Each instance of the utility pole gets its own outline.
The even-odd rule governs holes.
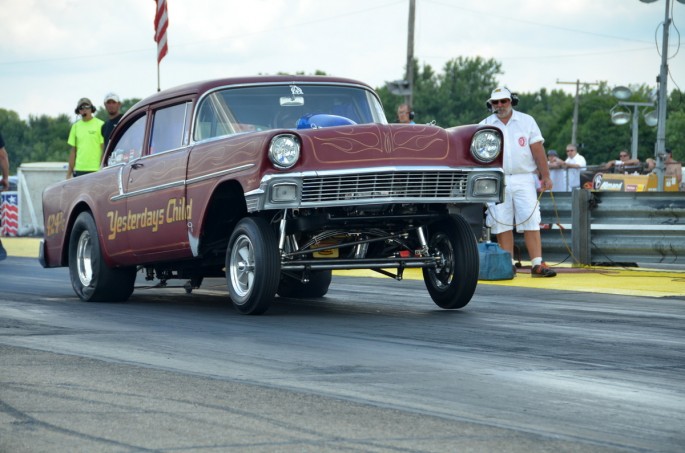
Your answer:
[[[576,88],[573,117],[572,130],[572,135],[571,142],[574,146],[578,146],[577,139],[578,113],[579,107],[579,91],[581,83],[579,79],[574,82],[564,82],[557,80],[556,84],[575,84]],[[598,82],[582,82],[583,86],[594,85],[598,85]]]
[[[668,38],[671,21],[669,7],[670,9],[670,0],[666,0],[665,17],[663,25],[663,37],[661,53],[662,58],[658,80],[659,87],[657,108],[658,114],[657,133],[657,137],[655,149],[657,181],[657,191],[664,191],[664,177],[665,169],[664,158],[665,156],[666,132],[667,88],[668,70]],[[682,3],[684,0],[677,0]]]
[[[414,34],[415,12],[415,0],[410,0],[409,5],[408,31],[407,52],[406,75],[406,80],[408,84],[409,94],[405,94],[405,101],[408,105],[413,106],[414,70],[413,64],[414,58]]]

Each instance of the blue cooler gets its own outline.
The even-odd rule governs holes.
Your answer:
[[[479,280],[504,280],[513,279],[515,275],[513,268],[512,259],[510,253],[501,249],[497,243],[489,242],[480,242],[478,246],[480,262],[479,275]]]

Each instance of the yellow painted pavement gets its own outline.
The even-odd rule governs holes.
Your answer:
[[[685,271],[660,270],[637,268],[612,268],[603,267],[573,268],[568,265],[557,266],[558,275],[553,278],[531,278],[530,274],[525,270],[525,265],[530,263],[523,263],[524,267],[513,280],[493,281],[480,281],[478,284],[578,291],[582,292],[654,297],[685,297]],[[10,256],[37,258],[40,238],[2,238],[2,242]],[[335,275],[368,277],[389,278],[375,272],[367,270],[351,270],[349,271],[334,271]],[[406,269],[403,275],[404,279],[423,280],[421,269]]]
[[[37,258],[39,253],[39,245],[40,239],[34,238],[25,238],[3,237],[0,239],[9,256],[24,257],[33,257]]]
[[[637,268],[600,268],[596,267],[581,269],[573,269],[569,266],[554,267],[558,272],[557,276],[552,278],[532,278],[528,272],[520,270],[513,280],[487,281],[481,280],[478,284],[546,289],[566,290],[582,292],[654,297],[685,297],[685,271],[665,271]],[[421,269],[406,269],[403,275],[404,279],[423,280]],[[335,275],[362,276],[370,276],[369,271],[336,271]],[[387,278],[375,272],[371,272],[372,276]]]

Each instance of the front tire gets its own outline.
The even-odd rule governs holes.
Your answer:
[[[116,268],[109,268],[103,258],[95,222],[90,212],[82,212],[76,219],[70,236],[69,247],[69,269],[72,286],[75,292],[81,300],[91,302],[122,302],[128,300],[133,291],[136,277],[136,267]]]
[[[229,294],[235,309],[242,314],[258,315],[264,313],[273,302],[280,279],[280,259],[277,239],[274,231],[264,219],[248,217],[241,220],[236,226],[229,240],[226,255],[226,277]]]
[[[470,301],[475,291],[477,285],[480,265],[477,244],[470,226],[462,216],[451,216],[429,227],[430,238],[428,242],[430,254],[441,256],[442,263],[435,268],[423,268],[424,281],[428,291],[435,304],[444,309],[457,309],[466,306]]]

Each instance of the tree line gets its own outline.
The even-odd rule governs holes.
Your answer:
[[[492,89],[503,84],[501,64],[493,59],[458,57],[447,62],[439,73],[429,65],[414,64],[414,77],[413,108],[417,123],[434,123],[443,128],[479,122],[489,114],[484,105]],[[617,158],[620,149],[631,150],[632,136],[630,124],[619,126],[612,124],[609,111],[619,102],[611,93],[612,88],[606,81],[594,86],[581,86],[579,97],[579,110],[576,134],[580,153],[585,157],[589,165],[597,165]],[[31,116],[26,121],[19,118],[16,112],[0,108],[0,130],[5,140],[10,159],[12,175],[23,162],[66,161],[70,152],[67,140],[72,121],[66,113],[53,117],[45,115]],[[532,93],[518,92],[514,86],[509,86],[520,98],[516,109],[530,114],[536,119],[545,138],[545,148],[558,150],[560,157],[565,158],[565,146],[571,142],[575,96],[562,90],[540,90]],[[685,161],[685,93],[677,88],[669,94],[667,114],[666,147],[672,149],[674,159]],[[642,161],[654,155],[657,128],[648,126],[640,118],[638,129],[638,156]],[[396,121],[396,109],[405,99],[391,93],[386,86],[375,88],[383,103],[386,115],[390,122]],[[633,93],[629,101],[647,102],[653,99],[653,87],[639,85],[630,87]],[[124,99],[121,111],[125,111],[140,99]],[[106,120],[105,108],[99,108],[96,117]],[[325,75],[324,71],[315,71],[319,75]]]
[[[15,174],[17,169],[22,163],[39,162],[66,162],[69,156],[70,148],[67,141],[73,119],[68,114],[61,114],[56,117],[45,115],[32,115],[25,121],[20,118],[17,112],[0,108],[0,132],[3,137],[10,160],[10,173]],[[108,120],[105,107],[96,105],[97,109],[95,116],[104,121]],[[122,113],[141,99],[127,99],[122,101]]]
[[[500,77],[502,73],[500,63],[492,59],[458,57],[445,63],[442,72],[437,72],[429,65],[420,66],[414,61],[414,91],[412,107],[417,124],[434,122],[439,126],[448,127],[479,122],[490,114],[485,104],[493,88],[506,84]],[[576,128],[576,144],[589,165],[598,165],[617,158],[620,150],[631,150],[632,132],[630,123],[620,126],[611,122],[610,110],[619,103],[612,93],[614,87],[605,82],[601,82],[597,85],[580,85],[578,108],[578,124]],[[517,91],[515,86],[507,87],[519,95],[519,102],[515,109],[532,115],[538,123],[545,139],[545,149],[556,149],[561,158],[565,159],[565,147],[572,141],[573,117],[575,96],[560,89],[549,91],[545,89],[530,93]],[[666,148],[672,149],[674,160],[685,161],[685,93],[678,88],[670,93],[667,103]],[[641,161],[654,156],[657,128],[648,126],[641,117],[645,111],[641,110],[638,122],[638,156]],[[395,121],[397,107],[404,102],[403,97],[391,94],[387,87],[382,87],[377,90],[381,96],[388,121]],[[632,94],[628,102],[649,102],[655,100],[654,88],[646,85],[630,85]]]

